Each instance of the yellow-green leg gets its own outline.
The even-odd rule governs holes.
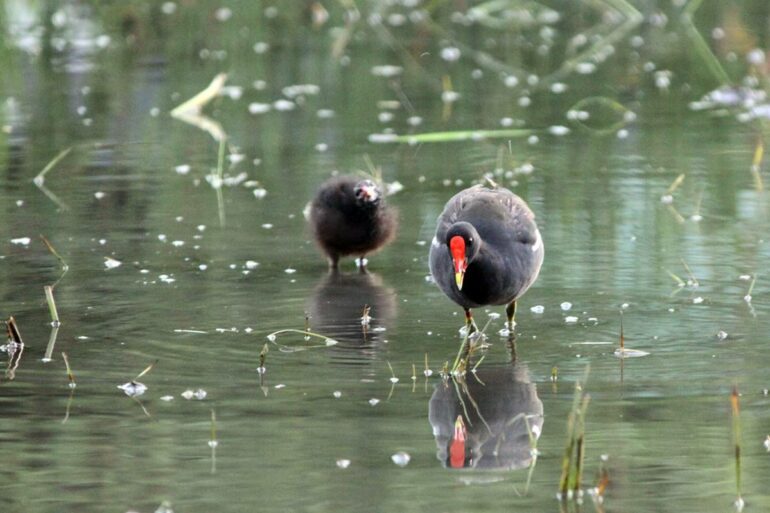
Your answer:
[[[466,326],[467,334],[469,335],[474,332],[478,331],[477,327],[473,319],[471,311],[469,308],[465,308],[465,314]]]
[[[507,322],[508,320],[507,326],[508,330],[513,333],[515,325],[514,319],[516,311],[516,302],[515,300],[510,303],[506,306]]]

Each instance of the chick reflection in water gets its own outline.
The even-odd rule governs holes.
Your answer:
[[[437,457],[447,468],[497,469],[513,470],[528,467],[532,461],[532,448],[530,434],[537,439],[541,432],[543,421],[543,405],[537,394],[535,383],[530,382],[527,368],[522,365],[508,365],[502,366],[480,366],[476,373],[468,373],[465,380],[458,381],[446,380],[438,385],[431,398],[429,408],[429,418],[437,446]]]
[[[340,342],[339,347],[353,347],[365,349],[373,346],[383,338],[385,329],[391,325],[396,313],[396,293],[384,284],[378,275],[366,272],[362,273],[346,274],[335,271],[331,271],[319,281],[308,302],[308,312],[313,330]]]

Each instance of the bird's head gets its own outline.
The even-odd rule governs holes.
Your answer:
[[[446,241],[452,261],[455,275],[455,280],[458,290],[462,290],[465,273],[469,264],[477,254],[480,248],[480,238],[475,228],[470,223],[464,222],[458,222],[451,226],[447,233]]]
[[[364,206],[366,205],[373,206],[379,204],[381,197],[381,193],[379,188],[374,181],[367,179],[358,182],[354,187],[354,193],[357,203]]]

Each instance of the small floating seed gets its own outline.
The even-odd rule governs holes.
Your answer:
[[[397,465],[401,467],[405,467],[409,463],[411,458],[409,454],[403,451],[399,451],[391,456],[391,460]]]

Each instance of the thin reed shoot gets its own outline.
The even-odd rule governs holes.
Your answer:
[[[41,239],[46,246],[49,251],[57,258],[61,265],[63,272],[66,273],[69,269],[68,265],[60,254],[56,250],[47,238],[40,234]]]
[[[71,388],[75,388],[77,386],[74,374],[71,368],[67,354],[63,351],[61,354],[65,364],[66,368],[67,375],[69,382],[68,386]]]
[[[44,290],[52,321],[51,322],[51,326],[57,327],[61,325],[55,301],[53,294],[53,287],[49,285],[44,286]]]
[[[559,496],[562,501],[572,498],[580,500],[582,493],[582,476],[584,469],[585,443],[585,419],[590,396],[584,392],[583,384],[580,381],[576,382],[571,409],[567,419],[567,429],[564,453],[562,458],[561,473],[559,484]],[[586,371],[583,382],[584,383],[587,379],[590,368],[586,366]]]
[[[744,502],[742,495],[742,483],[741,460],[742,445],[741,432],[740,407],[739,396],[737,385],[734,385],[730,396],[732,427],[732,434],[734,447],[735,465],[736,489],[736,495],[735,506],[739,511],[743,508]]]
[[[70,153],[73,148],[72,146],[63,150],[58,154],[42,169],[40,173],[34,177],[33,182],[39,188],[43,186],[45,179],[45,175],[51,171],[54,167]]]

